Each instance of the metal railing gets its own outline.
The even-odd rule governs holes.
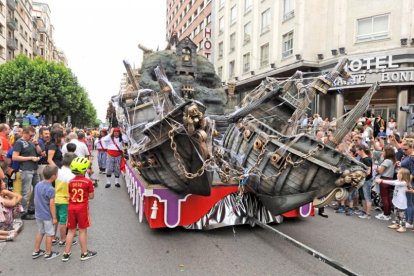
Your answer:
[[[14,11],[16,8],[16,1],[14,0],[7,0],[7,6],[8,6],[10,10]]]
[[[17,48],[17,44],[15,40],[13,39],[7,40],[7,44],[6,42],[8,48],[14,50],[18,49]]]
[[[9,17],[7,17],[7,25],[9,29],[13,30],[13,31],[17,29],[17,24],[15,18]]]

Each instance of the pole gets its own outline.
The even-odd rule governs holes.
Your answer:
[[[303,250],[317,259],[325,263],[343,273],[346,275],[356,276],[360,274],[358,274],[345,267],[345,266],[336,261],[309,247],[302,243],[283,233],[268,225],[261,222],[255,218],[254,217],[250,217],[251,220],[256,224],[262,228],[268,231],[276,234],[288,241],[299,248]]]

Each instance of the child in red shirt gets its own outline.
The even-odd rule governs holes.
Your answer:
[[[62,261],[67,262],[71,255],[71,249],[72,243],[77,227],[79,228],[79,241],[81,249],[81,260],[83,261],[95,257],[98,253],[87,249],[87,229],[90,225],[89,210],[89,199],[93,199],[94,195],[94,187],[93,183],[90,179],[85,177],[85,173],[91,164],[87,158],[81,157],[76,157],[70,165],[71,171],[77,176],[69,182],[69,194],[68,217],[67,224],[68,232],[66,240],[66,246]]]

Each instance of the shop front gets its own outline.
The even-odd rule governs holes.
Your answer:
[[[366,116],[376,115],[380,114],[387,122],[392,118],[397,121],[398,131],[402,133],[406,132],[406,124],[407,112],[400,110],[400,107],[414,103],[414,56],[409,57],[406,55],[391,55],[387,56],[381,56],[358,59],[354,59],[350,58],[348,69],[352,74],[352,78],[346,81],[338,79],[327,95],[320,96],[318,100],[318,112],[324,117],[340,117],[355,106],[372,84],[376,82],[380,82],[380,90],[373,96],[368,110]]]

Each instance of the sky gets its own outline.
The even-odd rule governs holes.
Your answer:
[[[37,0],[49,4],[51,11],[51,21],[54,26],[54,40],[56,47],[64,51],[68,60],[68,66],[77,77],[79,82],[86,90],[97,111],[99,120],[105,121],[106,111],[111,96],[118,94],[122,75],[125,71],[122,60],[127,60],[132,64],[139,68],[142,60],[142,51],[138,49],[138,43],[155,50],[165,48],[167,43],[165,37],[165,24],[166,0],[118,0],[114,1],[100,0]]]

